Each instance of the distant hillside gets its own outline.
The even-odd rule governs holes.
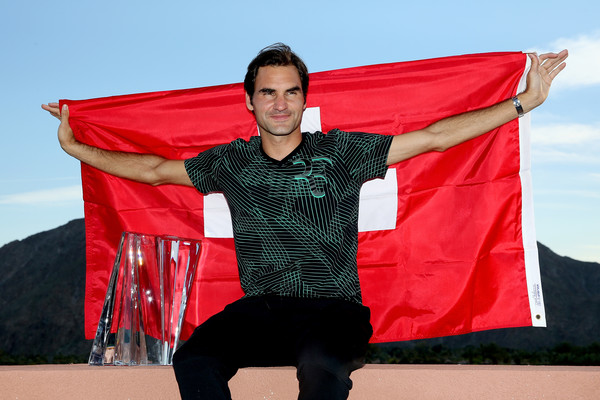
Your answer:
[[[52,357],[58,354],[68,355],[89,353],[91,342],[84,339],[83,320],[83,311],[85,284],[85,240],[83,219],[78,219],[58,228],[31,236],[21,241],[14,241],[0,248],[0,351],[10,354],[36,354]]]
[[[85,340],[83,330],[83,312],[85,281],[85,244],[83,219],[78,219],[53,230],[37,234],[21,241],[14,241],[0,248],[0,354],[35,354],[52,361],[58,354],[86,356],[91,349],[91,341]],[[420,343],[432,345],[439,344],[453,348],[490,343],[495,343],[504,347],[527,350],[549,348],[563,342],[584,346],[600,341],[600,264],[579,261],[557,255],[539,243],[539,252],[548,328],[519,328],[480,332],[458,336],[400,343],[399,346],[413,346]]]

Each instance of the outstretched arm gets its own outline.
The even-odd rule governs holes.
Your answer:
[[[153,154],[141,154],[111,151],[98,148],[77,141],[69,124],[69,111],[66,104],[60,111],[58,103],[49,103],[41,107],[61,121],[58,130],[58,136],[59,142],[64,151],[80,161],[112,175],[152,185],[175,184],[193,186],[186,172],[183,160],[169,160]]]
[[[429,151],[442,151],[490,131],[516,118],[518,114],[511,98],[489,107],[460,114],[440,120],[423,129],[395,136],[388,155],[387,166]],[[527,77],[527,90],[519,95],[518,98],[525,113],[529,112],[543,103],[547,98],[552,81],[566,65],[564,62],[568,55],[567,49],[559,53],[549,53],[538,56],[530,53],[531,67]]]

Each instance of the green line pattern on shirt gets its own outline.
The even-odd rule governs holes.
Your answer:
[[[185,162],[187,171],[196,188],[202,193],[223,192],[230,207],[241,286],[247,296],[271,294],[302,297],[337,297],[361,303],[361,297],[356,260],[358,241],[358,209],[360,188],[366,180],[385,176],[387,155],[392,137],[365,133],[351,133],[334,130],[326,134],[320,132],[303,135],[303,143],[289,156],[280,162],[269,158],[261,150],[261,137],[252,137],[249,142],[239,139],[229,144],[212,148]]]

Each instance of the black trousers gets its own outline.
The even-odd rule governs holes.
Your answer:
[[[240,368],[254,366],[296,366],[299,383],[299,399],[347,399],[352,383],[350,376],[351,372],[363,366],[368,342],[372,334],[369,309],[361,305],[338,299],[312,299],[266,296],[244,298],[233,303],[198,327],[188,341],[177,350],[173,358],[173,364],[182,399],[231,399],[228,382]]]

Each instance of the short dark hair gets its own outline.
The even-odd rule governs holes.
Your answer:
[[[249,63],[247,71],[244,81],[244,89],[251,99],[255,90],[255,81],[259,68],[265,66],[295,66],[298,71],[301,81],[302,90],[305,100],[308,91],[309,77],[308,70],[304,62],[292,51],[290,47],[282,43],[276,43],[262,49],[254,59]]]

